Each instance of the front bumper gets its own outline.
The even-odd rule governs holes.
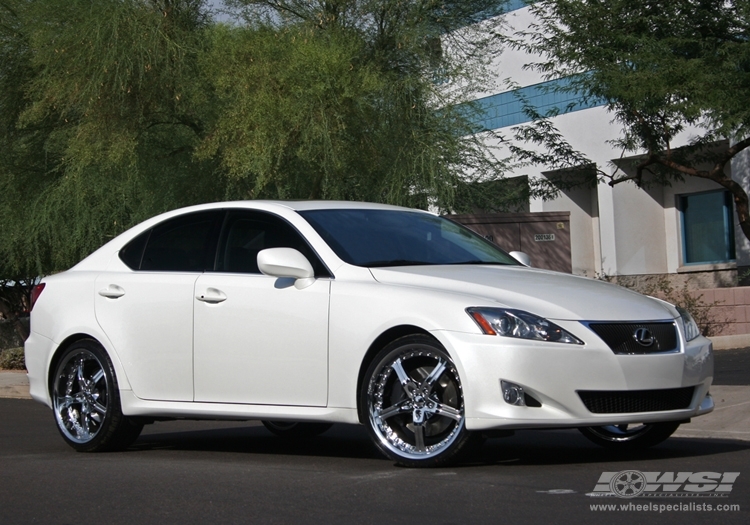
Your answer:
[[[645,355],[617,355],[591,332],[585,345],[551,343],[456,332],[441,331],[434,333],[454,358],[462,379],[467,430],[542,428],[561,428],[686,420],[713,410],[713,399],[707,394],[713,378],[713,354],[711,342],[702,336],[686,344],[682,341],[677,352]],[[634,391],[672,389],[695,386],[690,406],[686,409],[627,413],[593,413],[588,410],[579,396],[578,391]],[[540,407],[510,405],[504,400],[501,385],[502,380],[522,386],[524,391],[540,402]],[[581,332],[580,323],[554,321],[574,333]]]

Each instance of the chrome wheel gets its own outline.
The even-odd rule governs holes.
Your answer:
[[[59,365],[53,392],[53,400],[55,415],[61,432],[72,442],[81,444],[91,442],[100,431],[106,416],[109,402],[109,389],[107,376],[99,359],[91,352],[85,349],[79,349],[75,352],[69,353]]]
[[[123,449],[132,443],[142,431],[143,423],[124,416],[121,409],[118,386],[112,363],[103,348],[94,340],[79,340],[63,351],[52,378],[51,393],[54,414],[58,429],[67,443],[78,451],[87,452]]]
[[[591,441],[601,446],[625,450],[646,448],[662,442],[674,433],[679,426],[677,422],[668,422],[664,423],[637,423],[601,426],[597,427],[587,427],[578,429]]]
[[[368,381],[363,385],[364,393],[363,405],[369,430],[379,448],[398,463],[410,466],[434,466],[455,459],[456,454],[467,445],[469,434],[465,429],[464,403],[461,381],[455,365],[445,351],[432,339],[425,336],[403,338],[388,346],[373,362],[366,377]]]

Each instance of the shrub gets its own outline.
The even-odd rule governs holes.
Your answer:
[[[729,321],[722,317],[720,306],[722,305],[720,301],[707,302],[703,299],[703,295],[697,290],[691,290],[687,282],[680,287],[672,283],[666,276],[662,276],[655,280],[639,286],[636,282],[629,282],[607,274],[596,274],[595,278],[631,289],[639,293],[661,299],[686,310],[692,315],[702,334],[707,337],[717,335]]]
[[[0,351],[0,369],[13,370],[25,370],[25,364],[24,347],[19,347]]]
[[[717,300],[707,304],[700,292],[693,290],[689,290],[687,282],[681,288],[674,286],[666,277],[662,277],[644,288],[641,293],[662,299],[686,310],[692,315],[702,334],[708,337],[718,334],[723,326],[727,324],[727,320],[721,318],[718,307],[722,305]]]

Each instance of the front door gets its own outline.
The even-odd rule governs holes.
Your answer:
[[[243,403],[278,405],[325,406],[327,401],[327,363],[329,279],[318,280],[310,287],[298,291],[289,280],[260,275],[203,274],[196,283],[196,296],[212,300],[226,298],[220,302],[209,302],[195,298],[194,347],[195,401],[206,402]]]
[[[328,320],[330,279],[316,256],[294,228],[279,217],[260,212],[230,212],[220,241],[215,272],[202,274],[196,281],[194,307],[194,374],[195,402],[209,402],[307,406],[326,406],[328,385]],[[289,247],[299,250],[311,261],[319,278],[310,286],[301,290],[294,287],[292,279],[281,279],[261,274],[257,267],[257,253],[264,248]]]

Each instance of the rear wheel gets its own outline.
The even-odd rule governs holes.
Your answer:
[[[52,393],[53,410],[58,429],[66,442],[77,451],[86,452],[121,450],[132,444],[141,432],[143,425],[128,418],[122,414],[117,381],[111,361],[105,351],[97,342],[88,339],[77,341],[64,351],[57,364],[53,378]]]
[[[421,467],[442,466],[454,461],[474,443],[477,437],[466,430],[463,392],[460,378],[455,365],[447,353],[438,342],[427,336],[417,335],[400,338],[383,349],[372,362],[365,376],[360,395],[361,418],[365,423],[372,438],[380,450],[399,464],[406,466]]]
[[[607,448],[621,450],[635,450],[644,449],[659,444],[671,436],[681,424],[676,422],[663,422],[665,423],[631,424],[614,425],[595,427],[584,427],[579,429],[581,433],[594,443]]]
[[[331,428],[333,424],[327,423],[315,423],[284,421],[275,421],[263,420],[262,423],[268,430],[279,437],[290,438],[298,438],[313,437],[322,434]]]

